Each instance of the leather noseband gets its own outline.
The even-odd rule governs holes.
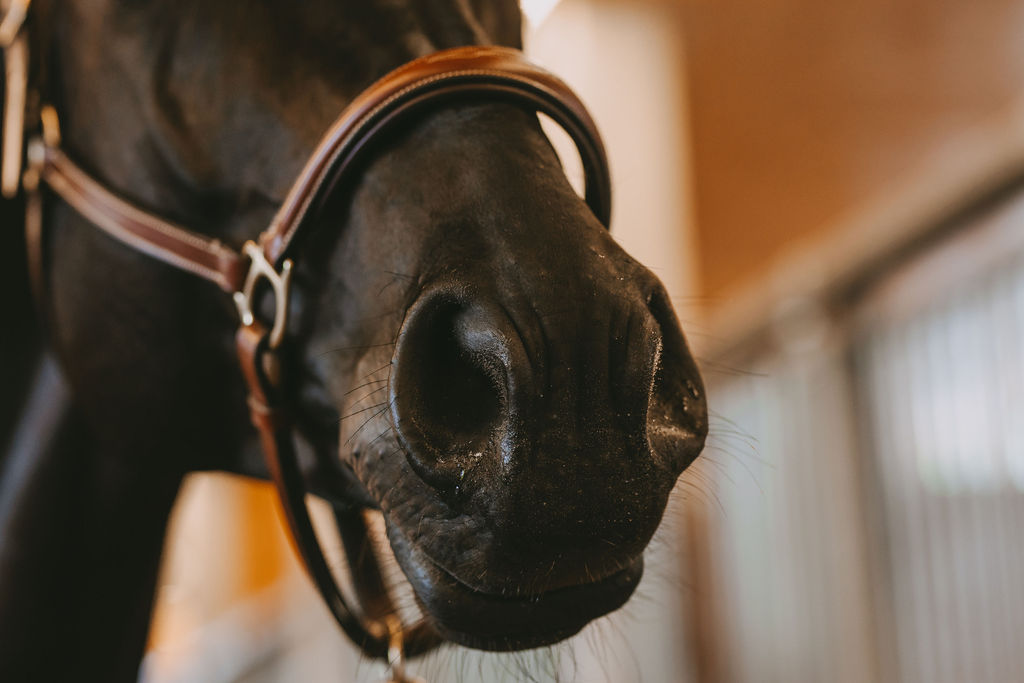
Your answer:
[[[356,97],[344,110],[314,150],[269,227],[253,242],[248,242],[241,251],[135,207],[94,180],[61,151],[55,112],[45,107],[42,113],[42,135],[31,139],[23,184],[28,194],[30,258],[41,282],[39,183],[43,183],[95,225],[119,241],[168,264],[214,282],[235,298],[241,321],[236,337],[239,360],[249,391],[249,407],[297,549],[328,607],[349,637],[372,656],[389,657],[397,671],[402,655],[420,653],[440,643],[440,638],[424,621],[409,629],[398,623],[385,588],[382,595],[360,595],[361,612],[351,608],[330,572],[305,506],[305,484],[295,456],[291,426],[279,390],[283,372],[277,350],[284,340],[292,262],[306,227],[314,224],[328,197],[353,181],[357,163],[373,143],[386,138],[395,122],[430,108],[463,101],[504,101],[547,115],[567,131],[580,152],[586,179],[586,202],[605,227],[610,221],[610,180],[604,149],[596,127],[580,100],[560,79],[526,61],[520,51],[499,47],[459,47],[421,57],[393,70]],[[265,280],[271,285],[277,301],[274,321],[260,321],[254,313],[253,299],[256,283]],[[375,563],[362,583],[383,586]],[[366,536],[361,516],[348,531]]]

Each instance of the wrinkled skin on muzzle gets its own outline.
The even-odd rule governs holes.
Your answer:
[[[626,601],[642,576],[642,551],[658,525],[677,477],[699,455],[708,428],[702,383],[661,283],[616,244],[569,185],[534,116],[508,106],[476,105],[437,111],[380,149],[348,206],[332,219],[348,223],[329,252],[306,359],[307,371],[324,390],[318,410],[342,415],[338,455],[383,512],[391,545],[425,612],[445,637],[467,646],[501,650],[533,647],[563,639]]]

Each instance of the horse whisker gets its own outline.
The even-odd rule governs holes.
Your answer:
[[[360,425],[346,441],[344,445],[348,445],[352,440],[367,424],[387,411],[391,405],[391,401],[386,404],[377,412],[372,415]]]
[[[344,394],[345,397],[361,388],[375,384],[388,381],[385,377],[384,379],[371,380],[360,385],[350,390]]]
[[[339,422],[343,421],[348,418],[373,409],[383,406],[386,402],[379,402],[370,406],[356,410],[338,419]]]

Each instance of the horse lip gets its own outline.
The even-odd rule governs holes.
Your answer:
[[[624,568],[595,581],[530,594],[509,595],[479,591],[469,586],[414,545],[398,530],[389,525],[392,547],[425,613],[442,636],[457,644],[476,649],[495,651],[519,650],[549,645],[574,635],[592,620],[621,607],[630,598],[643,573],[643,560],[640,554]]]
[[[532,593],[519,592],[510,594],[506,593],[488,591],[472,586],[425,553],[421,553],[423,557],[453,582],[467,592],[484,598],[514,602],[536,602],[549,595],[568,590],[581,589],[591,586],[595,586],[613,581],[619,576],[633,568],[636,559],[629,562],[623,567],[598,577],[589,576],[585,582],[564,586],[559,586]]]

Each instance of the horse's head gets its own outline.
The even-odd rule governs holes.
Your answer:
[[[402,125],[377,144],[356,185],[340,192],[296,255],[298,292],[292,334],[300,361],[295,390],[305,434],[317,449],[330,449],[383,513],[392,547],[423,608],[444,635],[459,643],[489,649],[518,649],[557,641],[624,603],[641,579],[642,552],[660,520],[677,477],[701,451],[707,427],[702,383],[668,299],[658,279],[619,248],[572,189],[534,115],[507,104],[477,103],[440,107]],[[452,3],[450,28],[424,21],[412,2],[351,9],[277,10],[274,3],[232,12],[201,5],[173,27],[157,11],[135,7],[118,21],[125,41],[111,59],[127,69],[129,59],[151,60],[150,77],[119,87],[137,93],[116,96],[141,109],[141,139],[153,179],[170,179],[181,216],[216,207],[228,239],[252,238],[265,223],[319,136],[355,90],[390,66],[451,41],[481,39],[480,28]],[[83,66],[64,64],[71,99],[94,98],[74,72]],[[124,115],[93,101],[91,121]],[[101,158],[108,154],[72,131],[72,139]]]

